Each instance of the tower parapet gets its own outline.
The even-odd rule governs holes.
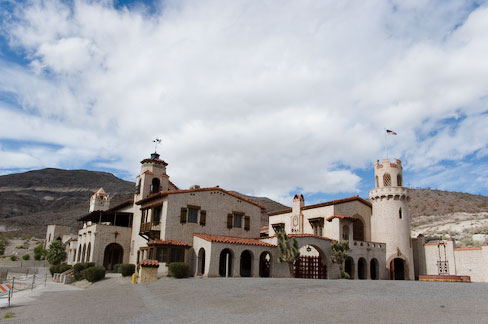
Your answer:
[[[409,196],[409,192],[408,188],[403,187],[402,165],[400,160],[396,159],[393,162],[388,159],[383,159],[381,164],[378,159],[375,163],[375,188],[370,191],[370,199],[372,203],[371,232],[371,237],[372,241],[381,242],[386,242],[386,253],[387,267],[390,271],[390,278],[414,279],[413,253],[410,234],[411,220],[408,206]]]
[[[103,211],[108,209],[109,207],[109,195],[102,189],[104,188],[100,188],[99,190],[92,195],[90,199],[90,203],[89,212],[98,211]]]

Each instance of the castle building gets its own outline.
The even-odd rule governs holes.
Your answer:
[[[81,228],[74,237],[68,237],[65,228],[49,225],[46,239],[65,237],[69,264],[93,262],[111,271],[116,264],[127,263],[153,267],[151,271],[158,277],[168,275],[168,265],[173,262],[186,262],[190,267],[192,276],[214,277],[219,276],[242,277],[290,277],[288,265],[278,262],[279,254],[277,232],[283,230],[299,244],[300,256],[294,263],[294,276],[300,278],[331,279],[339,277],[339,267],[331,262],[333,241],[348,241],[350,250],[343,266],[351,279],[412,280],[425,277],[470,275],[478,281],[488,281],[488,273],[476,264],[488,265],[488,249],[461,251],[448,242],[428,242],[422,237],[412,239],[410,235],[409,190],[403,186],[402,164],[400,160],[376,162],[374,166],[375,187],[370,192],[370,201],[357,196],[306,206],[303,194],[294,195],[291,208],[266,213],[266,208],[258,203],[233,192],[217,187],[180,189],[170,181],[166,171],[167,163],[155,152],[149,158],[142,160],[133,198],[114,206],[110,205],[110,196],[101,189],[91,196],[88,214],[80,218]],[[435,248],[444,249],[444,253],[435,254]],[[262,224],[263,213],[268,220],[267,224]],[[485,261],[476,263],[476,257]]]

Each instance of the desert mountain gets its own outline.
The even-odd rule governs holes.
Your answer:
[[[0,227],[4,230],[16,230],[41,237],[45,236],[45,226],[49,224],[58,224],[78,227],[76,219],[88,212],[88,202],[91,195],[101,187],[118,201],[131,198],[134,187],[134,183],[120,179],[109,173],[83,170],[63,170],[50,168],[22,173],[0,176]]]

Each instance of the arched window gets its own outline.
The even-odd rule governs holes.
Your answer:
[[[399,208],[399,218],[402,219],[402,210],[403,209]]]
[[[345,240],[349,240],[349,226],[345,225],[343,227],[342,235],[342,239]]]
[[[401,175],[397,175],[397,186],[402,186],[402,177]]]
[[[158,178],[154,178],[153,177],[151,186],[150,191],[150,193],[156,193],[160,191],[160,180]]]
[[[386,186],[391,186],[391,177],[389,173],[385,173],[383,177],[383,185]]]

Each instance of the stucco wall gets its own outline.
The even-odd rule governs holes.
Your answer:
[[[161,236],[161,240],[182,240],[192,245],[194,233],[199,233],[250,238],[257,238],[260,234],[260,226],[261,208],[229,195],[218,190],[212,191],[194,192],[168,195],[166,199],[167,203],[166,215],[163,210]],[[180,223],[181,208],[190,205],[197,206],[206,211],[206,225],[202,227],[199,223],[199,215],[197,224],[187,222],[183,224]],[[242,220],[242,228],[227,228],[227,215],[235,212],[241,212],[250,217],[250,230],[246,231],[244,228],[244,216]]]
[[[486,245],[480,248],[455,249],[454,252],[457,275],[468,275],[471,277],[471,281],[476,282],[488,282],[488,247]]]

